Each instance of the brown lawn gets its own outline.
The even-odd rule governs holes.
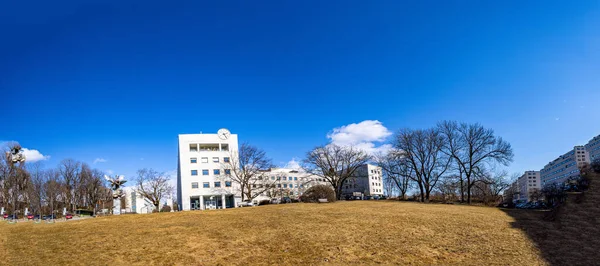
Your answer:
[[[140,265],[151,264],[204,265],[295,264],[390,264],[413,265],[546,265],[545,261],[524,232],[512,227],[514,219],[501,210],[495,208],[379,201],[353,201],[328,204],[286,204],[222,210],[114,216],[49,224],[34,224],[26,221],[15,224],[0,223],[0,263],[15,265],[60,265],[69,264],[102,265]]]

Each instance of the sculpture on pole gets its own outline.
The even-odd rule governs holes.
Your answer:
[[[125,182],[126,184],[126,180],[124,180],[124,176],[115,176],[114,178],[108,177],[110,176],[104,175],[105,179],[109,182],[111,187],[113,200],[113,215],[119,215],[121,211],[121,202],[120,200],[124,193],[121,187]]]

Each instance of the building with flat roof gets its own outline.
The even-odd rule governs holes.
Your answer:
[[[273,198],[277,198],[288,197],[292,199],[299,199],[302,194],[309,188],[316,185],[330,185],[322,178],[302,171],[298,169],[282,168],[273,168],[263,171],[262,181],[252,185],[252,189],[259,195],[252,202],[257,203],[263,200],[269,200]]]
[[[587,153],[589,154],[590,162],[593,162],[597,160],[600,160],[600,135],[598,135],[590,140],[585,146]]]
[[[572,150],[559,157],[546,165],[540,172],[541,184],[542,187],[549,184],[556,183],[562,183],[571,177],[580,176],[580,168],[586,163],[590,162],[589,154],[586,151],[585,146],[575,146]]]
[[[531,195],[537,190],[537,191],[541,190],[541,184],[540,171],[526,171],[522,176],[518,178],[517,182],[518,186],[518,196],[519,194],[518,200],[527,202],[532,201]]]
[[[227,176],[231,174],[231,169],[226,169],[225,164],[230,162],[232,156],[237,156],[238,146],[238,138],[237,134],[232,134],[226,129],[221,129],[215,134],[179,134],[178,139],[177,195],[178,205],[181,210],[207,209],[228,208],[237,206],[241,199],[240,191],[237,184],[231,181]]]
[[[369,164],[364,164],[357,169],[353,176],[347,179],[344,183],[342,187],[342,197],[348,196],[352,196],[354,192],[360,192],[367,196],[383,196],[384,193],[382,177],[382,171],[381,167]]]

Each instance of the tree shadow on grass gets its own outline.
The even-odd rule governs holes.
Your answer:
[[[540,251],[544,259],[551,265],[600,265],[600,225],[598,222],[600,217],[594,215],[594,211],[579,210],[578,208],[566,208],[562,207],[555,211],[526,210],[518,209],[504,209],[502,210],[515,219],[512,226],[521,230],[528,236]]]

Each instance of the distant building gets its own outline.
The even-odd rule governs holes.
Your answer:
[[[271,169],[264,171],[262,176],[263,180],[252,185],[253,192],[260,194],[252,201],[257,203],[263,200],[269,200],[273,198],[290,197],[288,198],[297,199],[309,188],[316,185],[330,185],[322,178],[296,169],[284,168],[271,168]]]
[[[587,153],[589,154],[590,162],[594,162],[596,160],[600,160],[600,134],[589,141],[585,146]]]
[[[223,165],[234,159],[230,156],[237,156],[238,146],[238,138],[237,134],[232,134],[226,129],[220,129],[217,134],[180,134],[178,143],[177,192],[178,205],[181,210],[204,209],[230,208],[237,206],[241,200],[238,185],[230,180],[227,176],[231,174],[231,169],[226,169]]]
[[[517,182],[518,188],[518,196],[519,194],[518,200],[527,202],[532,201],[531,195],[537,190],[537,191],[541,190],[541,180],[540,171],[526,171],[522,176],[518,178]]]
[[[382,177],[382,171],[381,167],[369,164],[366,164],[359,167],[354,174],[354,175],[346,180],[342,187],[342,196],[352,196],[354,192],[360,192],[367,196],[383,196],[384,193]]]
[[[564,183],[568,178],[580,175],[580,168],[586,163],[590,163],[590,158],[584,146],[575,146],[572,150],[559,157],[545,166],[540,172],[542,187],[549,184],[556,183]]]

